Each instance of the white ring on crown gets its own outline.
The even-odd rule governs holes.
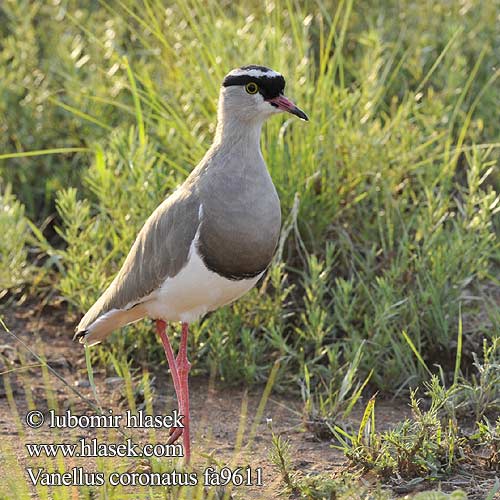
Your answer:
[[[227,76],[243,76],[260,77],[264,77],[273,78],[282,77],[282,75],[272,70],[267,71],[263,71],[259,69],[238,69],[232,70]]]

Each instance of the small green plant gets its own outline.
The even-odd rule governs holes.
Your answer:
[[[445,402],[441,399],[433,399],[428,410],[421,410],[421,401],[417,399],[415,390],[411,394],[411,407],[414,418],[405,420],[388,431],[378,433],[375,423],[375,396],[368,402],[357,434],[350,435],[337,427],[333,428],[338,439],[342,443],[340,447],[353,464],[365,470],[372,470],[381,477],[388,479],[397,475],[406,479],[419,477],[436,478],[448,473],[461,458],[465,441],[460,435],[457,426],[450,420],[443,422],[439,417],[439,412]]]
[[[357,377],[364,346],[364,341],[359,347],[352,362],[337,370],[332,370],[333,374],[328,382],[322,379],[316,387],[312,388],[311,377],[307,365],[304,366],[304,379],[301,385],[302,398],[304,402],[304,413],[305,427],[320,439],[326,439],[332,436],[332,427],[336,425],[344,426],[348,417],[355,405],[359,400],[371,376],[372,372],[361,383]]]
[[[337,474],[327,473],[304,474],[293,465],[291,444],[283,436],[272,433],[272,447],[270,453],[270,460],[277,468],[284,484],[284,493],[290,496],[315,500],[331,499],[348,500],[354,498],[361,500],[365,499],[375,499],[380,500],[389,498],[388,493],[383,493],[381,489],[373,488],[369,489],[360,485],[358,476],[345,470]]]
[[[477,423],[477,432],[471,436],[472,442],[481,448],[485,452],[480,455],[480,457],[486,467],[491,470],[500,471],[500,417],[498,417],[496,422],[492,423],[486,418]]]
[[[456,391],[454,405],[456,410],[460,415],[467,416],[472,416],[477,421],[481,420],[484,415],[492,415],[500,413],[500,337],[495,337],[490,341],[483,339],[483,355],[481,360],[476,352],[472,353],[474,361],[473,365],[475,372],[472,373],[469,379],[463,377],[459,380]]]
[[[297,474],[293,469],[291,455],[291,446],[289,442],[279,434],[272,433],[272,447],[270,453],[270,460],[278,469],[284,483],[287,491],[292,494],[297,492],[298,489],[296,479]]]

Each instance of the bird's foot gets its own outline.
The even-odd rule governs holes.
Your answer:
[[[171,428],[170,430],[170,434],[167,444],[171,444],[175,443],[178,439],[183,433],[183,428],[178,427],[176,428]]]
[[[189,452],[189,403],[188,380],[188,376],[191,366],[191,364],[185,356],[178,355],[175,364],[175,368],[180,384],[180,406],[179,404],[180,417],[182,420],[183,427],[170,428],[170,435],[167,444],[174,444],[182,435],[185,451]]]

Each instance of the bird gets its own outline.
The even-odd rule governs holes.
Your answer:
[[[266,119],[279,113],[287,112],[307,121],[307,115],[284,95],[285,79],[282,74],[265,66],[247,65],[231,70],[221,82],[217,110],[217,124],[213,143],[199,163],[181,185],[155,209],[139,232],[121,268],[111,283],[83,317],[75,330],[74,339],[89,346],[99,343],[114,330],[147,317],[153,320],[162,343],[172,378],[182,425],[171,429],[168,443],[174,443],[181,435],[185,462],[189,465],[191,453],[188,376],[191,365],[187,356],[189,325],[213,311],[238,299],[256,285],[270,264],[277,246],[281,227],[281,209],[278,194],[265,163],[260,146],[261,127]],[[178,352],[176,357],[165,329],[170,322],[181,322],[181,335]]]

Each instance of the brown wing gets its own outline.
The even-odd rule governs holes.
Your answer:
[[[107,289],[81,320],[76,330],[75,338],[80,338],[92,329],[92,324],[113,310],[132,311],[132,307],[160,286],[167,277],[175,276],[186,263],[191,243],[195,236],[199,223],[199,201],[196,192],[188,187],[181,186],[154,211],[139,233],[120,271]],[[130,321],[122,322],[128,316],[122,313],[123,319],[115,321],[106,331],[104,336],[114,329]],[[140,319],[143,315],[133,319]]]

